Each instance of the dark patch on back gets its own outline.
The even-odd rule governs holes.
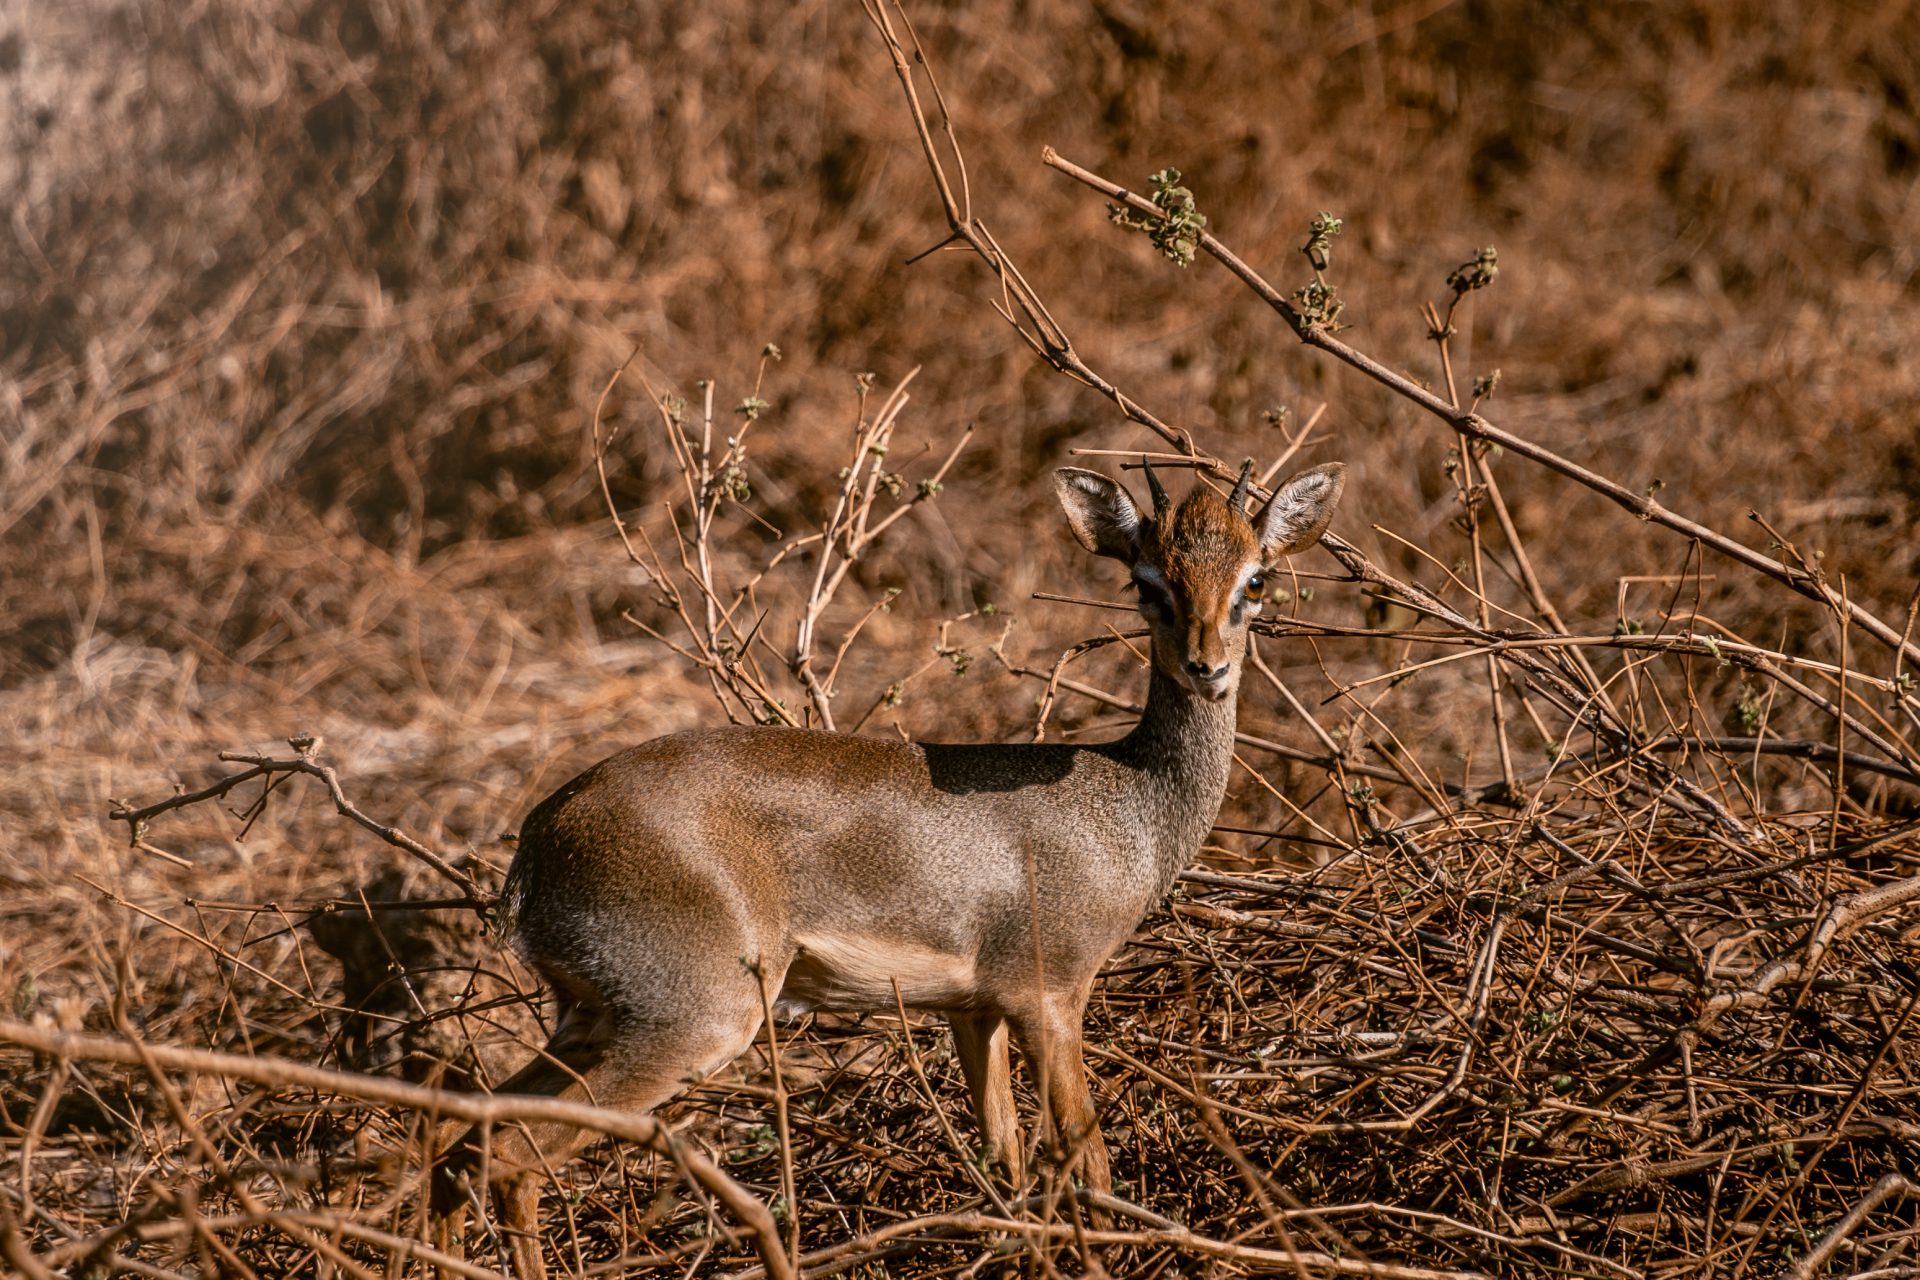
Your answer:
[[[1038,745],[1022,749],[1016,757],[1011,757],[1003,744],[922,744],[932,787],[950,794],[1012,791],[1055,783],[1070,775],[1082,747]],[[1018,768],[1012,767],[1012,760],[1018,759]]]

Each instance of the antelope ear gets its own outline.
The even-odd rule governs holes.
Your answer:
[[[1136,555],[1141,521],[1135,504],[1121,486],[1103,474],[1079,468],[1058,468],[1054,474],[1055,488],[1073,534],[1083,547],[1096,554],[1131,562]]]
[[[1264,560],[1269,564],[1283,556],[1294,554],[1314,544],[1326,530],[1343,493],[1346,479],[1346,465],[1338,462],[1323,465],[1296,475],[1279,488],[1254,522]]]

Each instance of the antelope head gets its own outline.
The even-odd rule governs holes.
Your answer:
[[[1145,469],[1153,510],[1144,516],[1124,488],[1101,473],[1075,468],[1057,469],[1054,482],[1072,532],[1086,549],[1128,565],[1140,610],[1150,629],[1153,664],[1161,673],[1192,692],[1210,700],[1225,700],[1236,689],[1250,622],[1259,612],[1278,561],[1315,544],[1327,527],[1345,487],[1345,464],[1329,463],[1298,474],[1281,485],[1258,513],[1249,513],[1250,463],[1229,498],[1223,499],[1202,481],[1176,507],[1149,465]]]

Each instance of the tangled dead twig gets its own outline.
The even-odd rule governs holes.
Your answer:
[[[335,768],[317,759],[321,744],[317,738],[296,735],[288,740],[297,753],[291,759],[239,752],[221,752],[218,758],[225,763],[243,763],[250,767],[218,779],[204,787],[140,807],[118,802],[107,817],[128,824],[131,845],[143,846],[152,819],[161,814],[224,797],[239,786],[257,779],[267,779],[260,795],[244,814],[249,823],[263,812],[279,778],[302,775],[320,779],[338,813],[411,856],[468,893],[467,903],[483,908],[491,898],[470,874],[400,829],[373,819],[346,797]]]
[[[164,1071],[229,1080],[244,1080],[277,1089],[298,1088],[487,1125],[532,1120],[574,1124],[649,1147],[672,1160],[694,1184],[713,1196],[753,1231],[769,1274],[777,1278],[792,1276],[778,1230],[764,1204],[700,1153],[688,1147],[651,1117],[548,1098],[461,1094],[369,1076],[327,1070],[263,1056],[230,1054],[59,1032],[0,1019],[0,1040],[67,1062],[111,1062],[139,1066],[154,1074],[156,1084],[167,1090]],[[68,1265],[96,1253],[104,1242],[79,1242],[54,1256],[54,1265]],[[210,1159],[219,1159],[202,1137],[201,1148]],[[255,1203],[247,1211],[257,1219],[263,1215]]]

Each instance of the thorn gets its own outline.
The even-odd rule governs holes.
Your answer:
[[[907,259],[903,265],[912,265],[953,243],[960,238],[959,232],[955,231],[928,249]]]

